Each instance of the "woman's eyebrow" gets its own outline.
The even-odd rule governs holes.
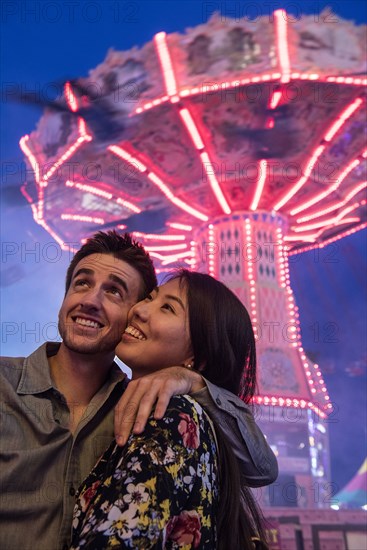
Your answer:
[[[165,298],[173,300],[179,303],[179,304],[183,310],[184,312],[185,310],[185,309],[184,305],[182,301],[179,297],[173,295],[165,294],[164,296]]]
[[[182,301],[179,297],[173,295],[167,294],[164,295],[165,298],[173,300],[179,303],[183,310],[184,311],[185,311],[185,307]],[[157,291],[157,295],[159,292],[159,287],[157,287],[153,290]]]

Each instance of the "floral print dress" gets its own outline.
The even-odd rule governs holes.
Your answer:
[[[147,549],[187,550],[191,549],[212,550],[216,549],[216,524],[215,520],[218,503],[217,451],[210,421],[200,405],[188,396],[172,397],[165,416],[162,420],[156,420],[151,416],[143,433],[139,435],[131,435],[126,445],[121,448],[112,443],[78,491],[77,500],[74,511],[72,548],[87,550],[126,548]]]

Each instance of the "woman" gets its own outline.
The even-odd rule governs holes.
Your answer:
[[[172,399],[163,420],[155,420],[152,415],[143,434],[131,436],[122,450],[113,443],[100,460],[80,489],[74,515],[72,548],[88,549],[111,548],[170,548],[228,549],[232,550],[251,548],[251,535],[261,533],[261,522],[249,490],[242,494],[237,462],[219,427],[214,425],[200,405],[188,396],[180,396]],[[132,379],[174,364],[197,369],[211,382],[241,396],[246,402],[253,396],[256,380],[256,362],[254,334],[246,308],[228,288],[208,275],[182,270],[130,310],[127,326],[116,354],[132,368]]]

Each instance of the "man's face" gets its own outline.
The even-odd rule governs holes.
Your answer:
[[[126,326],[128,310],[138,301],[139,292],[143,285],[141,275],[131,265],[108,254],[92,254],[82,259],[76,266],[73,273],[71,283],[63,302],[59,314],[59,331],[65,346],[72,351],[85,354],[108,353],[113,352]]]

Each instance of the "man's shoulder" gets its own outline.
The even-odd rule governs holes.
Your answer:
[[[19,363],[23,364],[25,357],[18,357],[4,356],[0,356],[0,364],[5,367],[12,367],[15,365]]]
[[[12,357],[0,356],[0,380],[4,381],[7,380],[12,386],[16,386],[19,382],[22,374],[24,365],[25,357]]]
[[[7,380],[10,384],[14,385],[18,384],[21,378],[23,372],[27,364],[47,360],[46,347],[47,344],[45,343],[38,348],[27,357],[22,357],[0,356],[0,378],[3,380]]]

